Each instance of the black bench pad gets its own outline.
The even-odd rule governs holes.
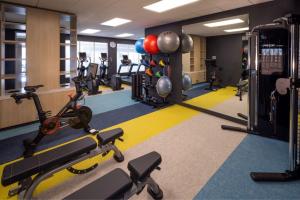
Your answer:
[[[130,161],[128,164],[128,168],[131,173],[131,177],[132,177],[137,180],[141,180],[145,178],[150,175],[152,171],[156,169],[160,164],[162,160],[160,154],[154,151],[135,159]]]
[[[79,190],[64,198],[67,199],[73,200],[78,199],[78,200],[87,199],[91,200],[94,199],[121,199],[123,195],[126,191],[130,190],[133,184],[129,176],[121,169],[117,168],[93,182],[85,186]]]
[[[87,137],[71,143],[65,145],[49,151],[19,161],[6,166],[4,168],[1,181],[3,186],[6,186],[24,179],[43,171],[47,171],[56,167],[64,164],[69,161],[74,160],[79,156],[85,153],[89,152],[97,147],[97,144],[94,139]]]
[[[121,128],[117,128],[115,129],[106,131],[102,132],[100,132],[97,136],[97,138],[102,146],[103,145],[110,143],[108,142],[113,142],[115,140],[121,137],[124,133],[122,129]]]

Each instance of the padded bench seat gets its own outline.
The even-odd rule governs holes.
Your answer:
[[[52,169],[57,166],[60,166],[66,163],[75,159],[79,156],[83,154],[88,153],[97,147],[97,144],[94,139],[90,138],[91,137],[87,137],[74,142],[73,142],[49,151],[24,159],[6,166],[4,168],[1,181],[3,186],[6,186],[22,180],[40,172],[45,171]]]
[[[130,190],[133,184],[129,176],[121,169],[117,168],[102,177],[91,183],[87,185],[79,190],[68,196],[64,198],[67,199],[73,200],[77,199],[79,200],[86,199],[118,199],[122,198],[122,196],[126,191]]]
[[[131,177],[133,177],[137,180],[140,180],[146,178],[154,170],[159,166],[162,160],[161,155],[158,153],[154,151],[145,155],[130,161],[128,164],[128,168],[131,173]]]
[[[98,135],[97,133],[97,138],[99,141],[101,145],[105,145],[109,143],[114,141],[122,136],[123,136],[124,133],[122,129],[121,128],[117,128],[115,129],[110,130],[102,132],[101,131]]]
[[[117,168],[100,178],[68,196],[64,199],[76,200],[75,199],[81,200],[86,199],[90,200],[93,199],[123,199],[125,193],[131,190],[133,185],[139,183],[134,181],[137,180],[141,183],[146,180],[149,175],[158,167],[162,160],[160,154],[156,152],[152,152],[137,158],[129,162],[128,167],[129,171],[131,172],[130,177],[121,169]]]

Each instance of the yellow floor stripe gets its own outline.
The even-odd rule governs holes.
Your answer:
[[[142,116],[125,122],[117,125],[106,130],[112,129],[118,127],[122,128],[125,132],[124,137],[125,142],[116,142],[117,145],[123,152],[130,148],[134,147],[135,145],[139,144],[152,137],[159,134],[172,127],[185,121],[200,113],[198,112],[178,105],[174,105],[164,109],[148,114]],[[206,94],[187,101],[187,103],[204,107],[209,108],[216,106],[218,104],[223,102],[229,98],[233,97],[235,93],[233,88],[225,88],[217,91]],[[66,169],[60,172],[55,174],[55,176],[43,182],[36,190],[35,195],[43,191],[60,184],[75,175],[69,173]],[[110,154],[104,158],[102,158],[99,156],[79,163],[76,167],[80,168],[84,168],[90,166],[96,162],[101,162],[108,159],[113,155]],[[11,188],[16,186],[18,184],[14,184],[7,187],[0,186],[0,199],[7,199],[8,190]],[[10,163],[5,164],[0,166],[1,175],[5,165]],[[10,199],[18,198],[16,196]],[[59,147],[58,146],[51,148],[51,149]],[[11,163],[16,161],[12,161]]]

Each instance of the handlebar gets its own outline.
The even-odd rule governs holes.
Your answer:
[[[14,98],[16,104],[18,104],[22,103],[22,99],[29,99],[32,97],[27,93],[23,94],[25,93],[14,93],[10,96],[13,98]]]
[[[37,94],[35,94],[36,90],[41,87],[45,87],[42,85],[36,85],[32,86],[25,86],[24,89],[26,92],[27,93],[14,93],[10,96],[13,98],[14,98],[15,102],[18,104],[22,103],[22,99],[28,99],[32,98],[32,97]]]

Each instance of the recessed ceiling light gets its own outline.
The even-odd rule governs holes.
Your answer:
[[[239,28],[233,29],[223,30],[226,32],[235,32],[248,31],[249,29],[249,27],[245,27],[243,28]]]
[[[244,21],[240,19],[236,18],[238,19],[232,19],[215,22],[209,23],[204,24],[204,26],[211,27],[217,27],[229,25],[243,23]]]
[[[93,34],[99,32],[100,32],[100,30],[94,29],[86,29],[82,31],[79,33],[88,34]]]
[[[154,12],[161,13],[175,8],[183,6],[189,4],[199,1],[200,0],[162,0],[157,2],[143,7],[143,8]]]
[[[114,27],[125,24],[131,22],[131,20],[119,18],[114,18],[112,19],[107,21],[100,24],[103,25],[110,26]]]
[[[123,33],[115,36],[118,37],[129,37],[134,35],[135,34],[127,33]]]

